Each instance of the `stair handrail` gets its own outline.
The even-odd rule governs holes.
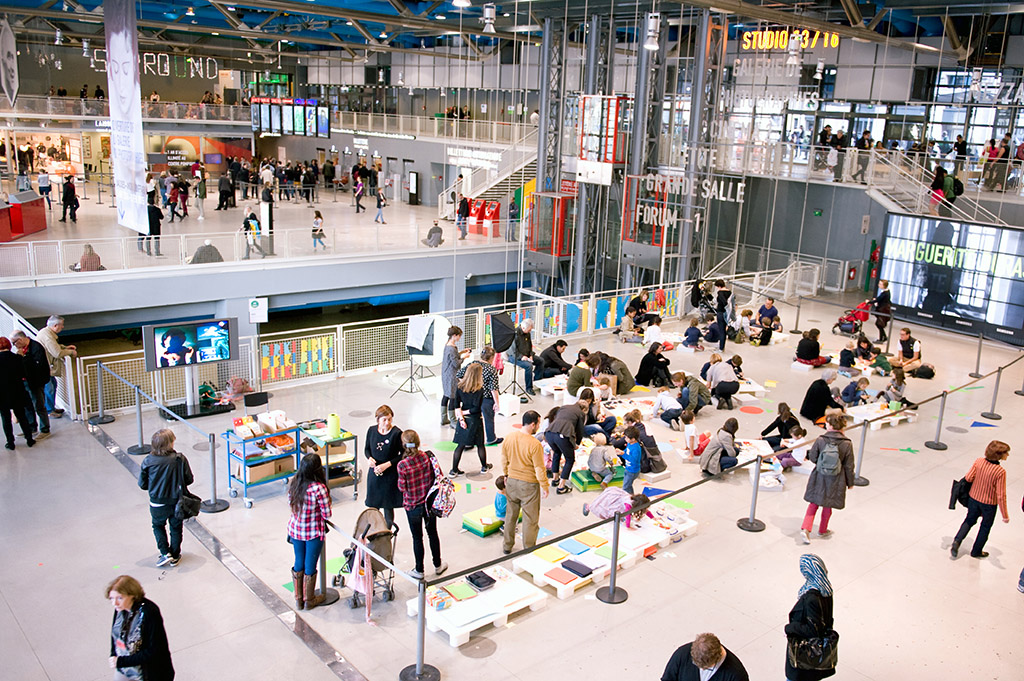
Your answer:
[[[494,180],[487,183],[486,179],[489,168],[474,168],[471,172],[469,178],[464,178],[463,183],[473,188],[474,195],[480,195],[499,183],[524,166],[536,157],[538,129],[535,127],[501,151],[501,157],[494,171]],[[438,213],[440,219],[454,219],[456,203],[449,200],[453,192],[457,192],[459,183],[458,179],[442,191],[438,198]]]
[[[881,191],[904,208],[916,213],[925,213],[924,207],[930,204],[931,185],[922,179],[931,175],[931,171],[927,167],[913,159],[911,155],[901,154],[894,159],[889,157],[888,153],[874,152],[874,163],[888,169],[893,188],[897,186],[896,179],[903,180],[901,187],[906,190],[909,186],[916,198],[916,206],[907,206],[900,199],[885,192],[887,184],[880,181],[874,168],[868,175],[868,184]],[[981,221],[1004,226],[1008,224],[999,217],[983,207],[979,202],[966,196],[966,192],[956,198],[958,203],[945,203],[951,217],[973,222]],[[967,204],[975,209],[973,215],[963,208]],[[895,170],[895,178],[891,175]]]

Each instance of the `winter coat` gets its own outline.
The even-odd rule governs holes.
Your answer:
[[[811,589],[800,596],[789,615],[789,622],[785,627],[785,632],[788,638],[799,640],[821,637],[833,628],[833,596],[823,597],[817,590]],[[816,681],[835,675],[835,669],[825,670],[811,670],[797,669],[789,664],[787,654],[786,669],[786,678],[790,681]]]
[[[700,458],[699,463],[701,470],[713,475],[721,473],[721,468],[720,459],[723,454],[729,456],[736,457],[737,453],[733,435],[723,430],[719,430],[714,436],[712,436]]]
[[[817,438],[808,451],[807,458],[812,464],[816,464],[822,447],[829,440],[836,441],[842,469],[836,476],[828,476],[818,473],[816,466],[810,473],[804,495],[804,500],[819,506],[840,510],[844,508],[847,488],[854,484],[855,474],[855,458],[852,443],[841,431],[827,431]]]
[[[634,378],[627,365],[621,360],[617,358],[611,358],[608,365],[617,379],[616,393],[620,395],[628,394],[636,385]]]
[[[454,398],[456,393],[458,381],[456,375],[462,364],[459,348],[445,344],[441,367],[441,376],[443,395],[450,399]]]

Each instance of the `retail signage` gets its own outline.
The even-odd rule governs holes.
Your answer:
[[[111,125],[111,157],[117,201],[116,206],[119,224],[142,234],[149,234],[149,226],[145,175],[146,171],[146,159],[142,128],[142,111],[137,33],[136,6],[132,0],[108,0],[105,4],[105,36],[110,58],[106,63]]]
[[[497,151],[491,151],[477,148],[461,147],[447,147],[447,153],[448,163],[452,165],[456,165],[460,167],[469,167],[496,170],[501,160],[501,153]]]
[[[180,78],[211,80],[219,80],[219,71],[217,59],[210,57],[195,57],[163,53],[144,52],[138,54],[137,61],[143,74],[167,77],[172,76]],[[107,65],[110,58],[106,49],[96,48],[89,54],[82,53],[87,56],[94,71],[103,72],[107,70]]]
[[[797,29],[783,27],[763,30],[746,31],[741,34],[740,41],[740,49],[746,51],[788,50],[792,47],[793,49],[838,48],[839,44],[839,35],[833,32],[825,32],[817,30]]]

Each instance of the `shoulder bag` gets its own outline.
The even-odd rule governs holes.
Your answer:
[[[838,658],[838,646],[839,634],[834,629],[828,628],[823,636],[804,638],[789,637],[787,644],[787,658],[789,665],[797,669],[806,670],[832,670],[837,666]],[[825,628],[823,622],[821,628]]]
[[[201,498],[189,492],[187,487],[182,481],[180,495],[175,507],[175,517],[180,520],[184,520],[198,516],[200,511],[201,503]],[[180,479],[184,481],[184,463],[183,459],[179,458],[179,463]]]

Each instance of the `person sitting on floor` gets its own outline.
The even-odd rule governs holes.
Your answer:
[[[679,430],[678,423],[674,423],[682,414],[683,410],[679,401],[672,393],[668,387],[660,387],[658,391],[653,410],[654,415],[659,417],[674,430]]]
[[[630,305],[626,310],[621,320],[618,334],[622,343],[637,342],[635,343],[643,342],[643,337],[642,333],[638,333],[634,321],[637,314],[637,310]]]
[[[684,331],[684,339],[681,345],[686,348],[693,348],[697,350],[703,351],[703,345],[701,344],[702,336],[698,324],[698,319],[694,317],[690,319],[688,328]]]
[[[710,344],[720,343],[723,332],[715,315],[709,315],[705,320],[709,323],[703,334],[705,340]]]
[[[819,340],[820,332],[817,328],[813,328],[803,334],[803,338],[799,341],[796,353],[795,361],[814,367],[818,367],[830,362],[832,358],[825,356],[821,356],[821,350]]]
[[[853,406],[867,403],[869,395],[866,390],[869,385],[869,381],[866,377],[862,377],[855,381],[851,381],[841,392],[841,399],[846,405]]]
[[[773,337],[773,324],[771,319],[767,318],[763,318],[760,327],[751,329],[751,340],[755,345],[762,346],[770,345]]]
[[[422,240],[422,243],[429,248],[434,248],[438,247],[444,242],[442,229],[439,227],[437,219],[435,220],[432,227],[428,231],[426,238]]]
[[[905,397],[906,383],[904,370],[900,367],[893,367],[892,372],[892,379],[886,389],[880,392],[877,399],[888,403],[896,402],[913,409],[917,407]]]
[[[647,509],[632,512],[633,508],[649,503],[649,498],[642,494],[632,494],[617,487],[607,487],[592,503],[582,505],[584,517],[593,512],[598,518],[607,519],[614,517],[617,513],[624,519],[627,529],[633,529],[631,525],[633,520],[639,521],[644,515],[653,518],[653,514]]]
[[[671,374],[669,370],[670,360],[663,355],[661,343],[656,342],[651,344],[647,352],[641,360],[639,368],[635,376],[635,384],[645,386],[652,385],[656,387],[671,385]]]
[[[836,401],[833,397],[830,386],[837,378],[837,372],[833,369],[825,369],[820,378],[812,382],[807,389],[800,411],[801,415],[813,422],[817,423],[820,421],[823,425],[825,415],[833,411],[844,411],[843,405]]]
[[[205,264],[223,262],[223,258],[218,249],[214,246],[210,240],[205,240],[203,244],[197,248],[189,264]]]
[[[619,458],[615,449],[607,444],[607,439],[604,434],[598,433],[591,436],[595,446],[590,452],[588,460],[588,469],[595,481],[601,484],[602,489],[606,489],[614,478],[615,473],[614,468],[619,462]]]
[[[751,336],[751,322],[753,315],[753,311],[749,309],[744,309],[740,314],[730,325],[733,335],[732,340],[737,343],[745,343]]]
[[[917,368],[921,366],[922,361],[921,346],[921,342],[912,337],[910,328],[905,327],[900,330],[896,356],[891,361],[892,367],[901,367],[905,373],[913,376]]]
[[[738,430],[738,420],[730,417],[717,432],[710,439],[700,457],[699,463],[702,473],[706,477],[712,477],[738,464],[738,453],[735,443],[735,436]]]
[[[855,344],[853,340],[847,342],[845,347],[840,351],[839,362],[839,367],[847,369],[851,369],[854,367],[855,357]]]
[[[649,317],[649,322],[643,336],[645,344],[660,343],[664,347],[663,335],[661,330],[662,318],[656,314]]]
[[[560,339],[540,353],[540,358],[543,362],[543,367],[542,371],[544,379],[563,374],[568,374],[572,367],[561,357],[568,345],[566,341]]]

